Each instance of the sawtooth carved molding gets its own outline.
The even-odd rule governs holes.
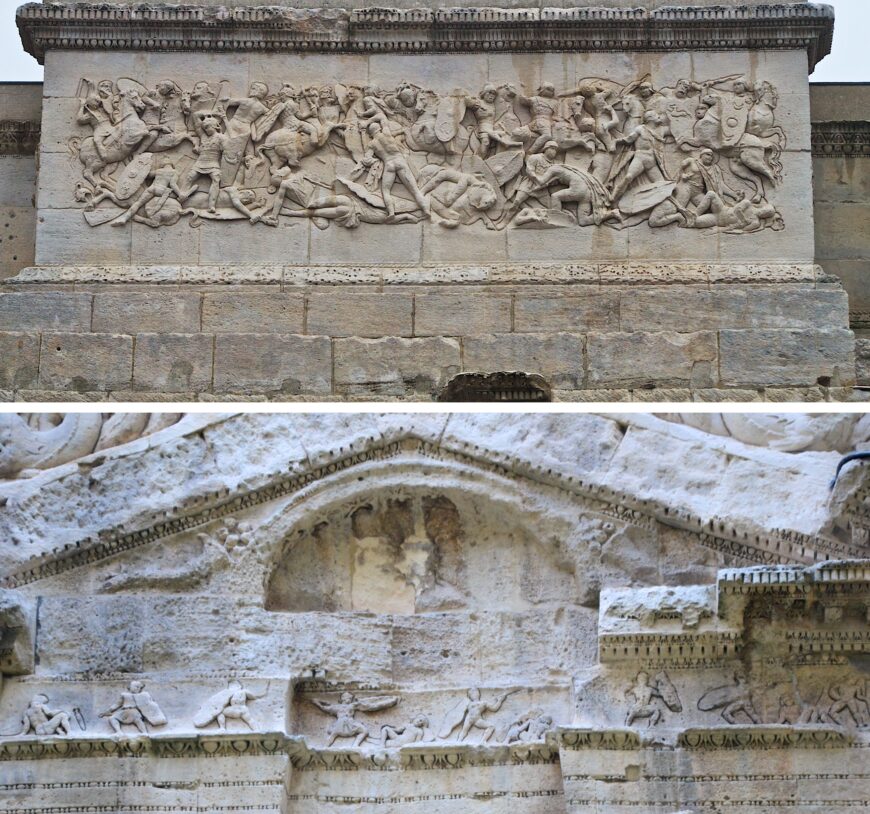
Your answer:
[[[31,2],[18,9],[17,20],[25,49],[42,63],[47,50],[60,49],[179,51],[262,51],[277,53],[317,51],[343,53],[503,51],[647,51],[758,49],[807,49],[810,71],[831,49],[834,15],[830,6],[798,3],[728,7],[674,7],[651,10],[590,8],[454,9],[298,9],[256,6],[217,7],[80,3],[44,4]]]
[[[489,230],[595,227],[621,230],[645,223],[658,228],[717,229],[732,235],[785,229],[783,218],[767,196],[782,181],[787,135],[777,123],[778,90],[768,82],[732,76],[699,82],[679,78],[672,87],[655,89],[646,75],[625,86],[597,77],[582,79],[572,88],[558,88],[550,81],[523,93],[511,82],[442,94],[405,82],[393,89],[337,84],[300,88],[287,81],[279,88],[254,79],[246,95],[234,99],[220,78],[203,78],[186,87],[167,79],[148,89],[132,78],[82,80],[75,120],[92,135],[71,138],[70,147],[81,163],[83,180],[74,189],[89,226],[123,226],[132,221],[157,229],[187,222],[242,220],[271,227],[294,218],[309,218],[316,227],[411,223],[429,219],[447,229],[481,223]]]
[[[870,158],[870,121],[833,121],[829,122],[813,122],[811,136],[813,157],[826,158]]]
[[[0,120],[0,156],[34,156],[38,150],[41,134],[41,124],[37,122],[9,120]]]

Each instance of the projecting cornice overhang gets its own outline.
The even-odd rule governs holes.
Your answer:
[[[255,6],[220,7],[148,5],[115,5],[108,3],[28,3],[17,10],[17,22],[25,49],[42,63],[48,50],[117,50],[296,53],[323,52],[378,53],[596,51],[643,51],[807,49],[810,72],[831,48],[835,12],[830,6],[804,3],[725,7],[672,6],[654,10],[589,8],[453,9],[297,9]]]

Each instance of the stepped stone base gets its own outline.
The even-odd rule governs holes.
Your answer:
[[[8,397],[33,401],[60,392],[84,398],[141,399],[145,398],[310,400],[349,399],[436,399],[457,374],[515,371],[543,377],[555,400],[815,400],[848,398],[855,379],[855,337],[848,327],[848,299],[840,283],[815,265],[681,265],[641,266],[606,264],[582,266],[285,267],[42,267],[27,269],[0,289],[1,356],[0,387]]]

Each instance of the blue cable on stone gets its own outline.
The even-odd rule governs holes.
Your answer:
[[[830,483],[829,489],[833,490],[837,483],[840,474],[843,468],[849,463],[856,460],[866,460],[870,459],[870,451],[866,452],[858,452],[852,453],[842,458],[837,467],[835,476]]]

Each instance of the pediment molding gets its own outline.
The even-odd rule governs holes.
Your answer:
[[[650,527],[657,523],[693,534],[701,545],[758,564],[808,564],[831,559],[860,559],[863,555],[861,548],[826,538],[791,531],[755,532],[724,521],[706,520],[690,511],[657,500],[639,499],[625,492],[469,444],[438,443],[407,433],[387,440],[371,439],[357,449],[335,449],[310,466],[276,474],[260,486],[235,491],[223,490],[196,496],[162,512],[152,514],[148,520],[122,524],[33,558],[17,569],[0,577],[0,587],[16,588],[184,533],[276,500],[303,493],[315,486],[322,487],[331,478],[361,465],[415,457],[420,465],[435,461],[450,462],[507,479],[528,481],[542,487],[555,488],[587,511],[635,526]]]

